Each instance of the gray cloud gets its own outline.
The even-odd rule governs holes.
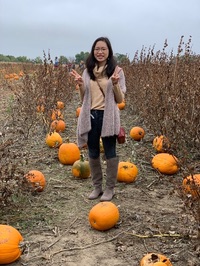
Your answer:
[[[113,45],[114,52],[119,53],[127,54],[132,58],[137,50],[140,51],[143,46],[147,48],[154,45],[156,50],[162,49],[165,39],[168,39],[169,50],[173,49],[176,52],[181,35],[185,36],[186,43],[191,35],[192,37],[192,50],[196,53],[200,54],[200,15],[199,17],[200,4],[200,0],[190,0],[189,2],[185,0],[167,0],[169,1],[155,0],[148,1],[144,0],[126,0],[122,1],[116,0],[103,0],[99,1],[91,0],[56,0],[37,0],[33,1],[27,0],[0,0],[0,53],[18,56],[22,55],[32,58],[39,56],[43,57],[43,50],[48,51],[50,48],[51,57],[63,55],[69,57],[73,57],[78,53],[82,51],[90,51],[93,40],[102,35],[109,37]]]

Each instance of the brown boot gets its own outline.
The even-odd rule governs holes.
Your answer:
[[[100,197],[100,201],[111,201],[114,195],[114,189],[116,182],[117,178],[118,166],[119,161],[118,157],[114,157],[116,158],[112,158],[105,161],[107,161],[107,167],[106,174],[107,172],[106,184],[106,188],[101,198]]]
[[[91,171],[92,181],[94,188],[94,189],[90,195],[89,195],[88,199],[93,200],[97,198],[103,193],[102,188],[102,181],[103,177],[102,174],[102,170],[101,166],[100,157],[96,159],[89,158],[89,162]]]

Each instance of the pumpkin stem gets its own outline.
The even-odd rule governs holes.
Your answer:
[[[152,254],[151,257],[152,262],[155,263],[153,262],[158,262],[158,256],[156,254]]]
[[[81,152],[80,157],[80,161],[83,162],[84,162],[85,158],[84,160],[84,156]]]

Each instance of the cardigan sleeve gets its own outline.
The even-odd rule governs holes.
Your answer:
[[[126,92],[125,77],[123,70],[121,68],[121,71],[119,73],[120,77],[119,81],[115,86],[114,84],[113,89],[115,100],[117,103],[121,103],[124,99],[124,98]]]
[[[79,87],[79,93],[81,101],[83,101],[85,90],[84,84],[80,86]]]
[[[113,86],[113,90],[116,103],[121,103],[124,99],[124,94],[121,89],[119,83],[117,83],[117,84]]]
[[[83,79],[83,83],[80,87],[79,85],[79,93],[81,101],[83,101],[84,96],[86,88],[85,87],[86,83],[85,85],[86,81],[86,75],[87,77],[86,68],[83,72],[82,77]]]

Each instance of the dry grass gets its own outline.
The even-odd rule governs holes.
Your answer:
[[[70,76],[66,68],[62,67],[55,68],[49,54],[48,59],[44,53],[44,64],[35,66],[33,70],[26,69],[26,64],[23,71],[25,76],[17,83],[9,83],[8,85],[14,94],[14,99],[11,110],[11,115],[14,126],[18,128],[24,136],[26,138],[28,138],[31,130],[38,130],[38,126],[42,123],[43,129],[47,132],[49,128],[51,121],[51,116],[52,112],[56,107],[57,101],[62,101],[67,104],[71,101],[74,89]],[[44,109],[40,112],[35,112],[38,107]]]
[[[132,116],[136,115],[140,117],[142,123],[155,135],[166,135],[170,140],[174,152],[188,160],[199,159],[200,135],[200,95],[199,91],[200,85],[200,56],[193,55],[190,49],[190,41],[185,46],[185,51],[181,48],[183,44],[182,38],[176,56],[172,52],[169,56],[165,51],[167,46],[167,42],[162,51],[155,52],[154,49],[148,50],[142,50],[141,53],[136,55],[131,65],[124,66],[127,78],[127,88],[128,86],[127,99],[131,102]]]
[[[55,69],[49,54],[48,57],[44,54],[44,65],[18,64],[1,64],[2,69],[1,74],[1,86],[7,88],[10,92],[11,98],[10,96],[7,112],[8,116],[4,117],[4,124],[1,132],[0,153],[1,157],[0,178],[0,206],[4,206],[11,204],[16,195],[22,194],[27,190],[24,184],[27,181],[23,178],[24,174],[24,170],[29,160],[30,160],[32,146],[30,146],[30,139],[34,138],[35,135],[46,134],[50,129],[52,110],[56,109],[57,101],[62,101],[66,104],[70,103],[74,91],[74,87],[71,81],[68,71],[62,66]],[[22,70],[24,74],[20,80],[5,80],[3,75],[11,73],[17,73]],[[37,112],[37,107],[42,105],[45,109],[41,112]]]

